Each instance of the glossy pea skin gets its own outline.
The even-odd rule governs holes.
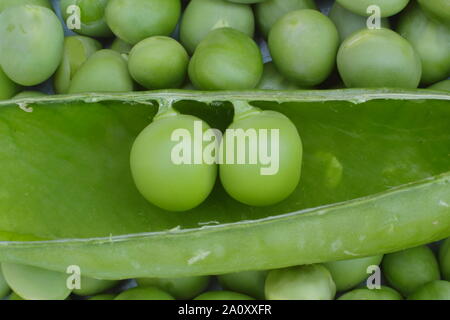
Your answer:
[[[80,11],[80,29],[73,29],[74,32],[84,35],[94,37],[110,37],[114,34],[112,32],[106,23],[105,14],[105,9],[109,0],[61,0],[60,3],[61,13],[64,21],[72,21],[71,16],[75,13],[71,12],[67,12],[69,7],[74,5],[79,7]]]
[[[228,291],[211,291],[204,293],[195,298],[194,300],[221,300],[225,301],[240,300],[255,300],[255,299],[249,296],[239,293]]]
[[[231,291],[241,293],[261,300],[265,299],[264,286],[265,288],[265,282],[268,272],[266,271],[243,271],[245,272],[240,272],[221,275],[218,276],[219,281],[221,286],[225,289]]]
[[[133,45],[146,38],[159,35],[168,36],[173,32],[180,16],[181,10],[181,5],[180,0],[109,0],[106,10],[106,19],[108,25],[116,36]]]
[[[450,300],[450,282],[442,280],[438,280],[427,283],[418,289],[408,297],[408,300]]]
[[[393,31],[381,28],[383,29],[366,30],[362,30],[352,35],[343,42],[338,52],[337,58],[337,62],[339,73],[346,86],[350,88],[390,87],[397,88],[417,88],[421,78],[422,70],[420,58],[408,41]]]
[[[138,288],[133,288],[125,291],[118,295],[114,300],[175,300],[171,295],[155,287],[136,287]]]
[[[188,71],[190,80],[196,88],[204,90],[235,90],[254,89],[259,82],[263,71],[263,63],[260,49],[252,39],[242,32],[229,28],[219,28],[210,32],[198,46],[190,62]]]
[[[418,2],[422,8],[431,18],[440,23],[446,24],[450,28],[450,0],[418,0]]]
[[[14,96],[14,99],[18,99],[29,98],[40,97],[48,95],[44,93],[39,91],[23,91]]]
[[[334,298],[336,291],[335,285],[329,272],[324,266],[316,264],[317,265],[306,265],[274,270],[270,271],[267,277],[265,287],[265,292],[267,300],[331,300]]]
[[[441,271],[443,279],[450,281],[450,238],[447,239],[447,240],[442,243],[440,248],[439,255],[439,259]]]
[[[382,268],[388,282],[405,296],[408,296],[426,283],[440,279],[440,274],[438,262],[431,249],[426,246],[417,247],[385,255],[382,265]]]
[[[338,298],[338,300],[403,300],[402,296],[398,292],[391,288],[383,286],[379,289],[374,289],[362,288],[356,289],[346,293]]]
[[[73,293],[74,293],[81,296],[86,296],[95,295],[110,289],[117,285],[118,281],[107,280],[103,280],[87,277],[81,276],[80,281],[80,288],[78,289],[73,289]]]
[[[10,291],[10,289],[7,282],[6,282],[0,267],[0,299],[5,298],[3,297],[7,296]]]
[[[139,286],[143,287],[152,286],[159,288],[170,294],[177,299],[186,300],[193,298],[202,292],[208,287],[210,280],[210,276],[192,276],[194,277],[176,278],[140,278],[136,280]]]
[[[180,27],[180,41],[189,53],[192,55],[198,45],[206,36],[211,30],[223,27],[229,27],[240,31],[246,34],[250,37],[253,37],[255,26],[253,11],[249,5],[234,3],[224,0],[191,0],[184,11]]]
[[[2,263],[2,269],[4,277],[10,288],[17,294],[24,299],[29,300],[64,300],[70,295],[71,290],[67,288],[66,282],[68,275],[63,273],[47,270],[36,267],[11,263]]]
[[[343,41],[352,34],[363,29],[367,28],[367,18],[354,13],[344,8],[335,2],[332,7],[329,14],[329,18],[333,21],[338,31],[340,38],[341,42]],[[390,24],[388,18],[382,18],[381,21],[381,27],[386,28],[390,28]]]
[[[13,81],[21,85],[28,86],[36,85],[48,79],[55,72],[62,58],[64,37],[62,25],[53,11],[41,6],[26,5],[24,6],[14,6],[4,10],[0,16],[0,63],[6,75]]]
[[[59,66],[54,76],[54,88],[56,93],[63,94],[68,92],[72,79],[76,73],[88,58],[102,47],[98,41],[84,36],[69,36],[64,39],[64,46],[63,57]]]
[[[128,65],[129,71],[134,80],[143,86],[148,89],[158,89],[179,88],[185,80],[189,61],[189,57],[182,45],[175,40],[171,38],[163,36],[155,36],[143,40],[134,46],[129,54]]]
[[[256,164],[251,164],[248,156],[244,164],[238,164],[236,148],[237,140],[234,136],[225,134],[221,142],[221,148],[227,155],[230,151],[228,145],[234,140],[235,148],[233,160],[234,164],[231,164],[229,160],[224,159],[220,167],[220,177],[223,187],[231,197],[238,201],[251,206],[266,206],[278,203],[286,199],[296,188],[300,179],[302,159],[302,142],[296,127],[287,117],[280,113],[273,111],[260,111],[236,118],[226,131],[238,133],[240,128],[245,132],[255,132],[257,139],[250,141],[246,139],[245,149],[239,149],[249,156],[250,150],[258,150],[258,155],[262,144],[257,143],[265,130],[270,144],[266,153],[272,157],[272,164],[263,164],[259,155]],[[276,131],[278,135],[278,150],[274,148],[272,155],[271,146],[277,142],[272,140]],[[262,172],[263,168],[268,171],[271,166],[271,172]]]
[[[0,100],[4,100],[9,99],[14,96],[15,93],[19,90],[19,86],[10,79],[8,77],[3,71],[1,67],[0,68]]]
[[[133,80],[129,74],[127,64],[124,58],[118,53],[112,50],[104,49],[93,53],[86,62],[79,69],[72,79],[68,92],[69,93],[100,92],[127,92],[133,90]]]
[[[198,118],[188,115],[171,115],[156,119],[139,134],[133,145],[130,156],[131,172],[138,190],[151,203],[163,209],[170,211],[185,211],[195,208],[205,200],[211,192],[215,184],[217,173],[217,164],[206,164],[203,160],[201,164],[176,164],[171,153],[176,152],[177,147],[183,141],[170,141],[175,131],[182,130],[190,135],[192,143],[195,138],[194,133],[194,122],[202,123],[203,132],[209,129],[208,125]],[[194,155],[194,143],[190,145],[191,154]],[[189,161],[193,163],[193,155]],[[204,142],[204,148],[208,143]]]
[[[255,12],[257,24],[259,29],[266,39],[267,38],[272,27],[278,20],[286,14],[293,11],[304,9],[317,9],[315,2],[312,0],[268,0],[255,5]]]
[[[50,0],[1,0],[0,3],[0,13],[7,8],[14,6],[29,5],[36,5],[45,7],[51,10],[52,10],[52,6],[50,2]]]
[[[266,62],[264,66],[263,74],[259,83],[256,89],[269,90],[295,90],[300,89],[299,87],[288,80],[281,75],[276,68],[273,62]]]
[[[121,54],[129,54],[133,47],[132,45],[127,43],[121,39],[120,38],[116,38],[111,45],[111,47],[110,49],[115,51]]]
[[[339,42],[339,35],[332,21],[327,17],[321,13],[315,10],[306,9],[291,12],[284,16],[275,23],[269,34],[268,45],[275,65],[282,75],[294,83],[300,86],[312,86],[317,85],[324,81],[332,72],[335,65],[335,60]]]
[[[398,23],[397,31],[403,37],[412,45],[420,57],[422,65],[422,74],[421,83],[425,85],[434,83],[438,81],[446,79],[450,76],[450,29],[444,25],[435,22],[428,18],[422,11],[419,6],[415,4],[410,6],[401,16]]]
[[[377,265],[377,266],[381,263],[383,256],[381,255],[368,257],[355,259],[336,261],[332,262],[324,263],[324,266],[329,270],[336,285],[336,291],[343,291],[348,290],[356,286],[369,277],[369,273],[367,271],[368,266]]]
[[[450,79],[446,80],[444,80],[440,82],[434,84],[428,87],[428,89],[437,90],[446,91],[450,91]]]
[[[341,6],[354,13],[363,16],[368,16],[372,14],[367,12],[367,8],[372,5],[377,5],[380,9],[381,17],[389,17],[396,14],[405,8],[409,1],[410,0],[356,0],[336,0]]]

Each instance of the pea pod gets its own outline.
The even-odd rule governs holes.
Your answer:
[[[216,92],[165,91],[145,93],[79,94],[71,96],[50,96],[0,102],[0,239],[0,261],[31,265],[64,273],[68,265],[79,265],[84,276],[102,279],[122,279],[142,277],[179,277],[281,268],[289,266],[357,258],[393,252],[450,237],[450,132],[450,98],[448,93],[428,90],[382,90]],[[290,198],[274,206],[257,208],[241,204],[229,197],[218,184],[203,205],[182,214],[167,212],[149,204],[135,188],[129,167],[129,154],[133,141],[154,116],[160,99],[169,99],[178,112],[202,118],[215,128],[224,129],[231,123],[233,115],[232,101],[245,101],[263,110],[273,110],[285,114],[298,128],[304,147],[302,181]]]

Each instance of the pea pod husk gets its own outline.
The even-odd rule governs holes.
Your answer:
[[[362,257],[392,252],[442,239],[450,235],[450,96],[444,92],[421,90],[382,90],[208,92],[195,92],[176,90],[140,93],[84,94],[65,96],[50,96],[0,102],[0,249],[0,261],[25,264],[62,272],[70,265],[79,265],[83,275],[100,279],[121,279],[139,277],[180,277],[268,269]],[[303,174],[299,186],[287,200],[271,207],[253,208],[236,202],[218,185],[206,202],[196,209],[181,214],[166,212],[151,205],[140,196],[133,183],[129,168],[129,151],[135,138],[157,112],[157,100],[171,100],[178,111],[200,117],[216,128],[225,129],[233,119],[232,101],[246,101],[262,109],[279,111],[288,116],[297,127],[304,143]]]

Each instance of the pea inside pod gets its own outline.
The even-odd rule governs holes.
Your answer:
[[[442,280],[437,280],[428,283],[424,285],[408,297],[408,300],[450,300],[450,282]]]
[[[8,99],[12,97],[19,90],[19,86],[10,79],[9,78],[3,71],[1,67],[0,68],[0,100]]]
[[[181,300],[189,299],[193,298],[205,290],[209,284],[211,278],[207,276],[194,276],[196,277],[174,278],[142,278],[136,279],[137,283],[142,287],[152,286],[157,287],[167,292],[177,299],[183,299]]]
[[[110,289],[117,285],[118,281],[107,280],[103,280],[87,277],[81,276],[80,281],[80,288],[73,289],[73,293],[82,296],[86,296],[95,295]]]
[[[256,89],[269,90],[295,90],[300,89],[299,87],[290,81],[280,74],[273,63],[274,62],[268,62],[264,64],[264,68],[262,76],[260,81]]]
[[[246,271],[240,272],[227,274],[218,276],[219,281],[221,285],[224,289],[248,295],[257,299],[264,299],[265,297],[264,289],[265,285],[265,281],[267,276],[268,271]]]
[[[432,19],[434,19],[438,22],[445,24],[450,28],[450,1],[446,0],[417,0],[420,5]]]
[[[428,89],[437,90],[446,91],[450,91],[450,79],[448,79],[434,84],[428,87]]]
[[[410,0],[357,0],[359,1],[351,0],[336,0],[341,6],[354,13],[363,16],[368,16],[374,13],[372,12],[368,12],[368,8],[371,6],[375,6],[379,8],[381,17],[389,17],[396,14],[405,8]]]
[[[359,288],[346,293],[338,298],[338,300],[403,300],[402,296],[395,290],[391,288],[386,286],[382,286],[381,288],[377,289]]]
[[[155,287],[136,287],[138,288],[133,288],[125,291],[118,295],[114,300],[175,300],[171,295]]]
[[[14,99],[18,99],[29,98],[46,96],[46,94],[40,91],[37,91],[32,90],[28,91],[23,91],[14,96]]]
[[[450,281],[450,238],[449,238],[444,242],[442,243],[439,254],[439,258],[441,270],[442,275],[444,279]]]
[[[229,291],[225,291],[224,290],[220,291],[210,291],[202,294],[194,299],[195,300],[225,300],[223,301],[232,300],[254,300],[254,298],[248,296],[243,294]]]

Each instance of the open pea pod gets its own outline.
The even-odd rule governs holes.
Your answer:
[[[441,239],[450,236],[450,96],[442,92],[424,91],[354,90],[278,92],[194,92],[173,90],[147,93],[74,95],[32,98],[0,102],[0,261],[26,264],[63,272],[70,265],[78,265],[85,276],[107,279],[119,279],[137,277],[176,277],[275,268],[387,253]],[[170,100],[179,112],[198,116],[214,127],[224,130],[233,119],[232,101],[247,101],[260,108],[276,110],[288,116],[298,128],[304,144],[304,156],[301,182],[295,192],[285,201],[269,207],[252,207],[241,204],[229,197],[218,183],[208,200],[194,210],[181,213],[166,212],[148,203],[135,188],[129,168],[129,153],[134,139],[158,111],[158,100]]]

